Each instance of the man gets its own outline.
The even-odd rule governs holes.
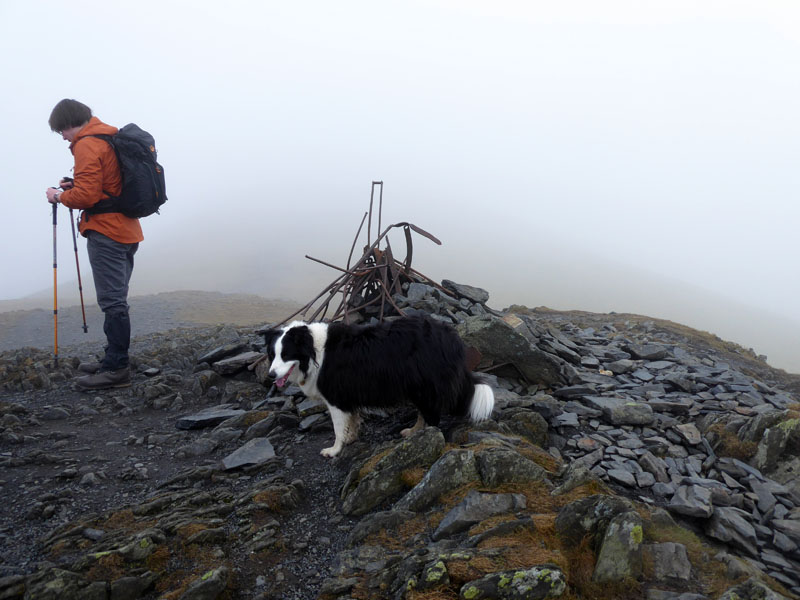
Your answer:
[[[50,128],[71,143],[69,147],[74,157],[74,179],[64,178],[58,183],[63,192],[51,187],[46,191],[47,201],[83,211],[79,223],[79,231],[87,240],[87,248],[99,305],[104,314],[104,330],[107,340],[104,359],[98,363],[82,363],[78,369],[89,374],[78,378],[75,382],[80,389],[93,390],[129,386],[131,382],[128,351],[130,342],[129,306],[127,302],[128,287],[134,264],[134,256],[143,237],[139,220],[129,218],[118,212],[109,212],[96,206],[101,200],[119,195],[122,190],[122,179],[116,155],[109,142],[92,135],[115,135],[118,129],[108,125],[93,116],[89,107],[75,100],[63,99],[55,106],[49,118]]]

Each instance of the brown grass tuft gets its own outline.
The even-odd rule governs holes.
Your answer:
[[[715,449],[716,453],[721,456],[735,458],[743,461],[747,461],[755,455],[757,448],[756,442],[747,442],[740,440],[736,434],[725,429],[723,423],[716,423],[709,428],[708,432],[714,433],[718,438],[718,442]]]
[[[89,569],[86,574],[87,581],[104,581],[111,582],[125,575],[126,569],[124,560],[118,553],[114,552],[100,557]]]
[[[653,525],[645,527],[645,536],[648,542],[673,542],[681,544],[686,547],[688,557],[696,573],[696,580],[700,583],[704,593],[712,597],[719,597],[730,587],[744,581],[746,576],[732,581],[727,575],[727,568],[723,563],[713,559],[713,552],[709,547],[705,546],[698,536],[689,530],[678,526],[665,526]]]
[[[373,470],[378,462],[392,451],[394,447],[388,447],[382,451],[377,453],[371,457],[363,464],[358,473],[358,479],[361,480]]]
[[[249,427],[254,424],[266,418],[271,414],[270,411],[254,411],[247,414],[244,418],[242,422],[243,426]]]
[[[427,471],[427,470],[422,467],[413,467],[403,471],[400,476],[402,482],[407,488],[412,488],[418,484],[424,477]]]
[[[543,449],[527,441],[520,438],[521,442],[516,448],[517,452],[543,468],[550,473],[557,473],[560,468],[562,463]]]
[[[193,535],[209,528],[207,525],[202,523],[189,523],[182,526],[177,530],[177,534],[182,537],[188,539]]]
[[[103,529],[124,529],[126,530],[134,526],[136,522],[135,517],[132,510],[128,509],[113,513],[103,524]]]
[[[155,573],[162,574],[166,568],[170,558],[170,552],[166,545],[159,545],[154,552],[147,557],[145,563],[149,570]]]
[[[460,597],[458,593],[450,589],[442,588],[443,589],[438,589],[423,591],[422,592],[414,591],[410,592],[406,597],[410,600],[456,600]]]
[[[504,568],[494,559],[484,556],[478,556],[467,560],[453,560],[446,563],[449,575],[452,583],[459,587],[465,583],[479,578],[489,573],[495,572]]]

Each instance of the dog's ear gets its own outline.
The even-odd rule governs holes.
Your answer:
[[[299,349],[304,357],[306,356],[317,365],[316,355],[316,351],[314,347],[314,342],[313,337],[308,327],[303,327],[303,333],[299,339]]]
[[[262,332],[264,339],[267,349],[272,347],[276,339],[281,335],[282,331],[279,329],[270,329]]]
[[[304,373],[308,373],[309,363],[313,361],[317,365],[316,354],[314,346],[314,340],[312,334],[306,325],[291,327],[286,333],[286,337],[284,343],[284,348],[291,348],[288,355],[290,358],[299,362],[300,370]]]

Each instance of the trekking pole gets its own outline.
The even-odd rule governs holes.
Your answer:
[[[57,291],[57,204],[55,201],[52,206],[53,240],[53,293],[54,337],[54,366],[58,369],[58,314]]]
[[[83,329],[84,333],[88,333],[88,327],[86,321],[85,308],[83,295],[81,275],[79,263],[78,251],[75,227],[75,224],[72,207],[69,210],[69,216],[72,230],[73,244],[75,256],[79,291],[81,306],[83,321]]]

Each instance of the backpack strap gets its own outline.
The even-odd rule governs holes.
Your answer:
[[[109,197],[102,199],[92,206],[84,210],[87,222],[88,222],[90,214],[91,215],[117,212],[121,212],[119,205],[119,201],[120,197],[111,194],[104,189],[102,193]],[[83,137],[93,137],[101,139],[107,142],[114,151],[118,161],[118,167],[120,163],[118,154],[112,140],[112,136],[105,134],[92,134]]]

